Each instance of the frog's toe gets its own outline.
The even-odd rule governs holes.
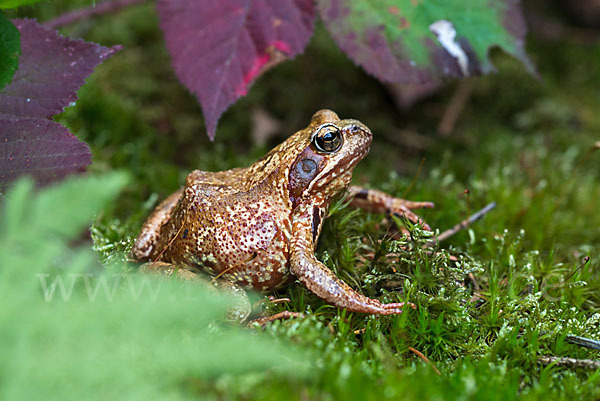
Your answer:
[[[391,303],[389,304],[381,304],[381,311],[376,313],[383,315],[399,314],[403,313],[407,305],[415,309],[415,305],[411,303]]]
[[[403,217],[416,224],[420,224],[423,228],[431,232],[431,228],[423,218],[414,213],[410,210],[406,208],[400,208],[402,209],[398,209],[392,210],[392,214],[393,214],[399,217]]]
[[[301,313],[297,312],[286,311],[282,311],[273,315],[259,318],[249,321],[247,325],[250,327],[256,325],[256,324],[263,328],[267,324],[276,320],[286,319],[293,318],[301,317],[302,315]]]
[[[428,201],[410,201],[402,199],[399,199],[403,204],[405,208],[411,209],[430,208],[434,208],[435,206],[436,205],[432,202]]]
[[[382,307],[385,309],[404,309],[405,306],[408,306],[414,309],[416,308],[415,304],[408,302],[409,303],[402,302],[400,303],[394,303],[382,304]]]

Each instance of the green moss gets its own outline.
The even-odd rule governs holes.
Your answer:
[[[415,243],[391,237],[392,227],[382,223],[382,217],[353,211],[338,203],[327,220],[316,254],[346,281],[367,294],[390,301],[409,300],[417,306],[398,317],[377,317],[346,313],[323,303],[297,283],[275,295],[291,298],[288,304],[266,306],[269,313],[285,309],[305,312],[305,318],[276,322],[257,335],[290,341],[317,355],[314,378],[273,377],[268,373],[224,375],[213,381],[191,376],[185,387],[195,396],[248,399],[471,399],[475,400],[546,399],[599,399],[600,372],[538,364],[537,357],[547,355],[600,359],[600,353],[565,342],[567,333],[598,339],[600,296],[599,260],[600,218],[597,205],[600,198],[600,152],[593,151],[600,127],[600,76],[597,65],[600,44],[586,45],[566,41],[548,43],[533,39],[528,49],[543,79],[535,80],[517,62],[501,54],[492,54],[499,73],[474,79],[474,90],[451,136],[441,138],[435,129],[457,85],[453,82],[406,113],[398,112],[385,88],[354,65],[340,51],[320,25],[305,53],[263,75],[245,97],[223,115],[213,144],[206,137],[199,105],[174,78],[152,6],[147,4],[66,28],[65,32],[105,44],[123,43],[126,49],[98,68],[79,93],[81,99],[57,119],[93,147],[93,171],[128,170],[131,180],[120,197],[98,215],[92,231],[96,249],[105,261],[122,260],[143,220],[159,200],[181,185],[190,169],[219,170],[251,163],[292,132],[305,126],[312,113],[322,107],[334,108],[340,116],[361,119],[375,132],[371,153],[355,170],[355,181],[412,199],[435,201],[437,208],[420,213],[433,226],[443,231],[493,200],[498,206],[483,219],[436,248],[420,248],[429,234],[413,227]],[[252,111],[262,106],[286,128],[265,145],[255,145],[250,135]],[[46,2],[23,11],[45,20],[75,6],[67,1]],[[421,351],[442,373],[440,377],[408,347]]]

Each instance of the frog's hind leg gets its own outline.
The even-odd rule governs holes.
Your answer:
[[[421,208],[433,208],[435,203],[429,202],[416,202],[394,197],[384,192],[373,189],[368,189],[356,186],[350,186],[348,189],[349,196],[352,198],[351,205],[371,212],[378,213],[393,214],[405,217],[414,223],[420,223],[426,230],[431,230],[430,226],[420,217],[411,210]]]
[[[230,321],[242,323],[246,321],[251,312],[252,307],[246,291],[242,288],[233,283],[223,280],[210,280],[206,275],[197,272],[187,266],[180,267],[170,263],[157,261],[159,262],[151,262],[141,265],[140,272],[147,273],[158,274],[165,277],[176,277],[185,281],[196,283],[210,293],[218,294],[227,298],[232,302],[227,311],[226,319]]]
[[[180,267],[170,263],[158,261],[154,262],[145,263],[141,265],[139,271],[143,273],[159,274],[164,277],[175,277],[184,281],[196,283],[209,292],[218,295],[224,296],[231,301],[231,305],[227,311],[226,320],[234,322],[242,323],[246,322],[252,311],[252,305],[246,292],[243,288],[226,280],[210,279],[204,274],[195,271],[191,268],[186,266]],[[287,311],[283,311],[270,316],[256,318],[247,322],[248,327],[257,324],[261,327],[275,320],[286,319],[300,316],[300,313]]]
[[[169,221],[172,212],[182,195],[183,189],[180,189],[172,194],[161,203],[159,205],[146,220],[143,225],[142,229],[133,246],[131,252],[131,256],[138,261],[148,261],[150,257],[154,252],[159,236],[161,226]]]

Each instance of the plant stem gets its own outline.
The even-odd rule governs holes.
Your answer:
[[[452,132],[464,108],[470,97],[473,87],[473,80],[469,78],[466,78],[459,83],[457,88],[449,103],[447,108],[438,126],[438,133],[442,136],[449,136]]]
[[[46,22],[44,26],[55,29],[62,26],[71,24],[78,21],[88,19],[94,16],[105,14],[117,11],[122,8],[144,2],[146,0],[117,0],[113,1],[108,1],[101,3],[71,11],[61,15],[56,18]]]

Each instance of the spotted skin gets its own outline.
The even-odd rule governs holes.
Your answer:
[[[314,253],[328,207],[334,197],[348,188],[354,167],[368,153],[372,138],[370,130],[359,121],[348,119],[342,120],[331,110],[321,110],[313,116],[308,127],[294,134],[250,167],[217,172],[193,171],[188,175],[185,186],[161,203],[145,223],[131,252],[136,260],[158,264],[163,268],[175,265],[202,271],[233,284],[261,291],[270,291],[286,284],[293,276],[319,297],[332,304],[351,311],[375,314],[397,314],[402,312],[402,303],[385,304],[360,294],[338,278],[324,265],[316,259]],[[380,191],[351,187],[350,194],[354,199],[353,204],[371,211],[399,213],[414,221],[423,221],[409,209],[434,206],[427,202],[411,202],[395,198]]]

